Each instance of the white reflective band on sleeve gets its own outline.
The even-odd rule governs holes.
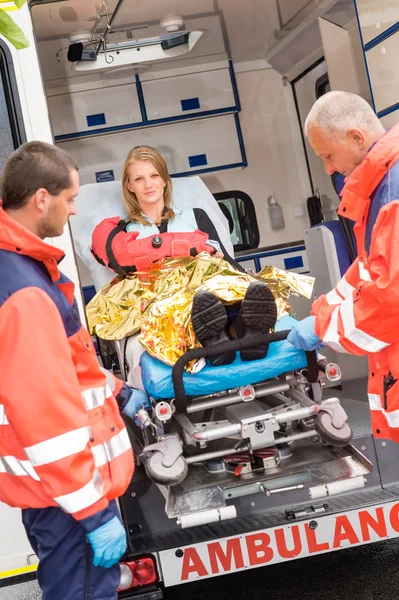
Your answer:
[[[399,410],[394,410],[396,411],[383,411],[384,414],[387,420],[388,424],[390,428],[399,428]]]
[[[348,297],[339,307],[343,324],[345,337],[360,348],[367,352],[372,353],[379,352],[390,345],[362,331],[355,326],[354,308],[353,299]]]
[[[367,281],[371,281],[371,277],[369,272],[364,265],[364,263],[363,262],[359,262],[359,275],[362,280]]]
[[[55,437],[24,449],[24,450],[33,466],[39,466],[51,463],[77,453],[85,449],[89,441],[91,431],[89,427],[83,427]]]
[[[106,399],[112,396],[112,392],[109,386],[105,384],[105,386],[98,387],[84,390],[81,393],[87,410],[91,410],[100,406],[104,405]]]
[[[345,277],[342,277],[340,281],[337,283],[336,288],[341,295],[344,299],[347,298],[352,295],[355,288],[346,281]]]
[[[4,405],[1,405],[0,403],[0,425],[7,425],[9,424],[5,411]]]
[[[335,289],[332,289],[326,296],[327,303],[330,305],[340,304],[343,302],[343,298],[339,295]]]
[[[18,476],[29,476],[35,480],[40,482],[40,479],[30,462],[27,460],[20,460],[12,456],[8,456],[4,457],[0,457],[0,473],[5,473],[12,474]]]
[[[113,394],[115,390],[115,378],[111,372],[106,369],[102,367],[100,367],[101,371],[102,371],[106,378],[106,382],[110,389]]]
[[[381,404],[381,399],[380,395],[376,394],[368,394],[370,409],[371,410],[382,412],[384,415],[390,428],[399,428],[399,410],[389,411],[384,410]]]
[[[342,353],[346,353],[346,351],[339,342],[338,327],[338,323],[339,305],[334,310],[331,316],[329,326],[323,338],[323,341],[336,351]]]
[[[120,433],[111,438],[108,442],[95,446],[91,448],[94,458],[95,466],[100,467],[115,458],[123,454],[123,453],[131,448],[131,446],[127,430],[123,429]]]
[[[103,486],[101,478],[97,472],[94,478],[85,486],[75,492],[54,498],[54,501],[65,511],[71,514],[87,508],[102,499],[103,495]]]
[[[369,392],[368,396],[370,408],[370,410],[382,410],[381,402],[381,398],[380,395],[376,394],[370,394]]]

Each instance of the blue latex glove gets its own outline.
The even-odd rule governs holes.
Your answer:
[[[92,532],[87,534],[87,538],[94,551],[94,558],[93,563],[95,567],[102,567],[109,568],[113,565],[118,562],[125,552],[127,547],[126,532],[119,518],[115,516],[109,521]]]
[[[143,408],[146,409],[151,407],[150,401],[146,393],[142,391],[137,389],[133,389],[130,397],[127,403],[122,412],[126,415],[133,419],[134,419],[138,411]],[[136,419],[136,424],[141,427],[141,423]]]
[[[320,348],[323,344],[320,338],[315,333],[315,316],[310,316],[297,323],[293,328],[287,337],[287,341],[291,343],[295,348],[306,351],[312,351]]]

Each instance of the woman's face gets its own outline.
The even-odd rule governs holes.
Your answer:
[[[145,205],[152,204],[159,202],[163,202],[164,194],[164,190],[166,183],[161,177],[155,167],[150,161],[143,160],[139,160],[130,165],[128,172],[129,176],[128,189],[136,195],[140,208],[145,209]]]

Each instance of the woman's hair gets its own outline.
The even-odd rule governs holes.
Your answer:
[[[162,179],[166,184],[164,191],[164,213],[161,220],[169,220],[174,218],[175,214],[172,208],[172,184],[165,160],[158,151],[151,147],[147,146],[135,146],[129,153],[124,163],[122,179],[123,198],[129,219],[150,226],[150,222],[143,216],[135,193],[131,192],[128,187],[129,181],[129,169],[132,164],[138,161],[148,161],[152,163]]]

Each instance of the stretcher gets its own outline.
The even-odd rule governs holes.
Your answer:
[[[337,365],[320,360],[315,352],[305,353],[294,348],[285,339],[296,320],[286,315],[278,322],[274,333],[187,351],[172,368],[144,352],[140,361],[143,385],[151,399],[151,409],[139,411],[138,416],[143,428],[131,427],[131,435],[135,437],[137,460],[149,479],[162,489],[166,514],[184,529],[236,517],[237,513],[233,499],[258,493],[268,496],[288,492],[302,496],[305,489],[313,500],[364,486],[364,475],[370,472],[371,467],[350,444],[353,435],[347,415],[338,398],[323,399],[323,377],[339,384],[340,372]],[[215,367],[209,363],[197,373],[187,373],[184,368],[190,361],[207,358],[231,350],[237,350],[236,360],[230,365]],[[257,361],[243,362],[239,357],[238,349],[264,343],[270,343],[267,357]]]

